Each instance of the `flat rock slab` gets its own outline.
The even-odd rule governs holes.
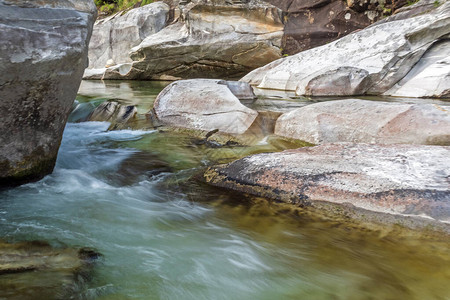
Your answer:
[[[157,120],[165,125],[192,129],[209,131],[217,129],[222,132],[233,134],[242,134],[251,126],[258,114],[257,112],[244,106],[233,93],[226,81],[209,79],[194,79],[190,80],[183,80],[175,82],[167,86],[158,96],[154,104],[153,113]]]
[[[413,104],[395,103],[349,99],[324,102],[309,105],[283,114],[277,121],[275,128],[275,134],[290,138],[298,139],[315,144],[342,142],[397,144],[419,144],[450,145],[450,112],[447,108],[432,104]]]
[[[328,205],[368,211],[399,216],[412,216],[420,222],[432,222],[443,225],[450,221],[450,147],[440,146],[392,145],[380,145],[341,143],[302,148],[275,153],[268,153],[249,156],[228,164],[209,168],[203,176],[209,184],[291,203],[322,208]]]

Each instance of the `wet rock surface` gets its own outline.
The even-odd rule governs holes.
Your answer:
[[[234,134],[243,134],[251,125],[259,113],[244,106],[229,88],[226,82],[212,79],[193,79],[191,80],[184,80],[175,82],[167,86],[158,96],[154,104],[154,108],[151,112],[154,118],[163,125],[209,131],[218,129],[220,132]]]
[[[286,113],[278,118],[275,128],[275,134],[286,137],[298,139],[315,144],[342,142],[396,144],[427,144],[450,145],[450,112],[447,107],[443,107],[433,104],[408,104],[361,100],[357,99],[349,99],[323,102],[309,105]]]
[[[82,290],[85,283],[89,280],[90,274],[93,264],[101,255],[91,249],[83,248],[80,249],[70,248],[59,249],[51,247],[48,243],[42,241],[22,242],[13,244],[0,241],[0,287],[2,299],[67,299],[71,298],[74,292]]]
[[[404,145],[377,145],[342,143],[340,144],[331,144],[273,153],[260,154],[246,157],[228,164],[209,168],[203,176],[207,183],[217,186],[292,203],[306,207],[310,206],[332,211],[335,213],[344,210],[354,211],[360,208],[359,218],[363,218],[368,212],[383,213],[403,217],[414,217],[414,219],[429,225],[428,220],[441,224],[450,221],[450,187],[448,179],[450,175],[449,147]]]
[[[383,95],[409,96],[413,93],[417,97],[433,96],[444,97],[448,94],[449,76],[448,51],[446,46],[450,32],[450,2],[446,1],[429,12],[421,14],[411,18],[389,22],[382,22],[351,34],[329,44],[302,52],[292,56],[280,59],[251,72],[240,80],[262,88],[295,91],[297,95],[310,95],[314,96],[333,95]],[[421,86],[412,89],[419,81]],[[399,85],[392,90],[389,90],[397,84]]]
[[[0,124],[0,185],[16,185],[21,183],[39,179],[53,170],[64,127],[76,95],[87,60],[88,45],[96,12],[95,4],[91,1],[38,1],[31,3],[27,1],[0,1],[0,40],[2,44],[0,48],[0,108],[3,114]]]
[[[129,105],[123,104],[117,101],[110,100],[102,103],[97,107],[96,107],[87,120],[90,121],[98,121],[111,122],[111,127],[120,125],[124,125],[129,122],[131,122],[136,118],[137,112],[137,108],[133,105]]]
[[[107,177],[114,183],[122,185],[131,185],[141,181],[144,179],[149,180],[163,173],[169,173],[173,171],[173,170],[169,164],[154,154],[146,152],[135,152],[128,158],[121,163],[117,171],[109,173]]]

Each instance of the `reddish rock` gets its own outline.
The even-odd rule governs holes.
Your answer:
[[[368,18],[366,14],[357,12],[347,7],[343,1],[334,1],[324,6],[306,9],[302,11],[289,14],[287,22],[285,26],[282,42],[284,53],[293,54],[328,43],[357,30],[364,28],[374,22]]]
[[[266,153],[246,157],[228,164],[209,168],[204,175],[206,182],[213,185],[296,204],[321,208],[329,207],[356,208],[370,212],[381,213],[403,217],[407,216],[426,223],[428,219],[445,226],[450,222],[450,147],[438,146],[394,145],[378,145],[343,143],[303,148],[275,153]]]
[[[432,104],[416,104],[394,103],[353,99],[322,102],[309,105],[283,114],[277,121],[275,128],[275,134],[286,137],[302,140],[310,143],[317,144],[340,142],[377,143],[390,144],[413,144],[450,145],[450,115],[448,110],[444,107]]]
[[[295,0],[268,0],[268,2],[281,9],[286,13],[284,33],[282,41],[283,52],[290,55],[331,42],[356,30],[364,28],[376,21],[381,14],[377,1],[372,1],[371,5],[367,2],[361,1],[321,0],[309,0],[305,1]]]

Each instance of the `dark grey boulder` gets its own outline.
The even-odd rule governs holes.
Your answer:
[[[18,184],[38,179],[51,172],[54,166],[63,131],[80,83],[83,72],[87,64],[87,50],[96,14],[96,8],[92,0],[28,1],[18,1],[0,0],[0,109],[2,113],[0,124],[0,186]]]

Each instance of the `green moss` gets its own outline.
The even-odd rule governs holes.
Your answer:
[[[138,7],[146,5],[155,2],[152,0],[95,0],[94,2],[99,10],[104,13],[110,14],[129,9],[133,7]]]
[[[406,6],[410,6],[418,2],[420,0],[408,0]]]
[[[49,154],[45,155],[44,151],[39,147],[28,156],[27,156],[19,163],[12,167],[9,161],[4,161],[0,162],[0,168],[6,171],[7,176],[0,178],[0,186],[16,186],[25,183],[29,182],[36,181],[42,178],[46,175],[52,172],[55,164],[57,155],[56,154],[50,155]]]

